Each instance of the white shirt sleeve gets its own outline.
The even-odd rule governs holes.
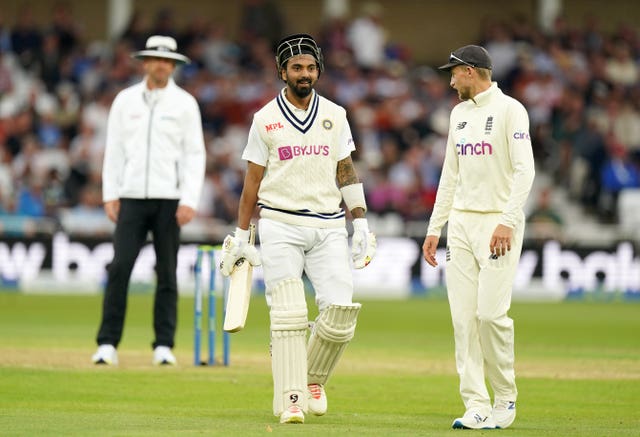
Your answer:
[[[197,210],[205,175],[206,157],[200,111],[195,99],[190,99],[191,104],[187,111],[187,115],[183,129],[185,133],[184,144],[184,154],[182,160],[183,170],[181,189],[180,204],[188,206]]]
[[[457,151],[453,140],[453,136],[449,133],[446,146],[445,159],[443,165],[442,172],[437,192],[435,204],[429,222],[427,234],[440,237],[442,229],[448,220],[450,212],[452,208],[457,185],[459,170]],[[454,125],[451,121],[449,125]]]
[[[345,120],[344,126],[340,136],[338,147],[339,147],[338,160],[346,159],[355,149],[355,145],[349,123]]]
[[[535,166],[531,143],[529,136],[529,119],[526,109],[521,104],[515,103],[508,114],[506,131],[508,134],[508,142],[513,170],[513,180],[508,200],[499,223],[509,226],[513,229],[520,220],[526,201],[532,186],[535,174]],[[517,139],[513,134],[518,133]]]
[[[269,155],[268,147],[261,137],[256,126],[255,118],[250,128],[247,144],[242,155],[242,159],[266,167]]]
[[[120,108],[123,99],[120,93],[114,100],[109,113],[107,122],[106,143],[103,162],[102,178],[103,190],[103,202],[105,202],[119,199],[120,195],[119,188],[121,184],[122,174],[124,170],[125,160],[125,156],[124,145],[120,137],[123,130],[120,120],[120,116],[121,112]]]

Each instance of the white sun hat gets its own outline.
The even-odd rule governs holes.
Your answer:
[[[137,58],[154,57],[171,59],[181,64],[186,64],[190,63],[190,59],[182,54],[176,52],[177,48],[177,44],[175,39],[169,36],[153,35],[148,38],[146,42],[145,49],[132,54],[132,57]]]

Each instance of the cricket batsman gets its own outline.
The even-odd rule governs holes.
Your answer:
[[[344,351],[354,335],[360,304],[352,302],[353,292],[352,267],[362,268],[369,264],[375,253],[376,241],[367,224],[364,190],[356,174],[350,154],[355,148],[345,109],[316,93],[314,87],[324,68],[322,52],[309,34],[294,34],[282,39],[278,45],[275,58],[278,76],[285,85],[278,95],[255,113],[242,159],[249,161],[239,207],[236,233],[224,239],[222,274],[229,275],[238,257],[245,257],[254,265],[258,258],[247,243],[250,221],[257,205],[261,211],[258,226],[267,303],[270,309],[271,353],[273,384],[273,413],[283,423],[304,423],[306,413],[324,416],[328,407],[325,387]],[[319,312],[308,339],[308,315],[303,280],[303,272],[311,282]],[[342,201],[351,214],[354,231],[350,251],[346,226],[346,212],[341,208]]]
[[[507,314],[511,304],[512,287],[522,248],[525,220],[523,208],[530,191],[535,174],[528,115],[523,105],[513,98],[505,95],[491,79],[492,61],[484,47],[469,44],[450,53],[449,62],[439,68],[451,73],[450,86],[456,90],[461,101],[451,112],[445,158],[434,207],[423,246],[423,257],[430,266],[438,265],[435,256],[441,231],[447,222],[446,274],[447,292],[454,330],[456,366],[460,381],[460,392],[466,413],[452,422],[453,429],[477,429],[506,428],[512,424],[516,415],[517,392],[514,368],[514,324]],[[493,404],[485,382],[486,377],[494,394]]]

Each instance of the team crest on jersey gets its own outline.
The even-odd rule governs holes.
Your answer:
[[[492,129],[493,123],[493,116],[489,116],[486,121],[485,128],[485,134],[488,135],[490,134]]]
[[[326,119],[322,121],[322,125],[325,130],[329,130],[332,129],[333,125],[332,121],[328,119]]]

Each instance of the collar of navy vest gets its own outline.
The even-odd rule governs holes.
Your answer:
[[[313,90],[313,94],[311,99],[310,108],[306,117],[304,120],[300,120],[291,109],[284,95],[284,91],[283,91],[277,95],[276,100],[282,114],[289,122],[295,128],[302,133],[306,133],[312,126],[317,116],[319,103],[319,95]]]

